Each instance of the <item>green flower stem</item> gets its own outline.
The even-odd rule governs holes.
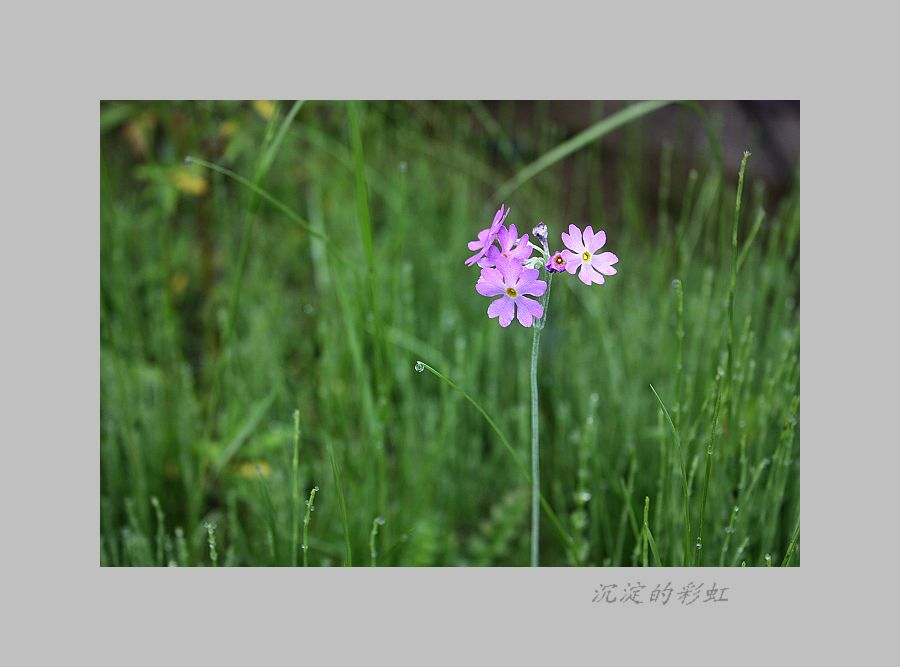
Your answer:
[[[531,403],[531,421],[532,497],[531,537],[531,566],[536,568],[539,564],[540,509],[540,462],[539,439],[539,411],[537,377],[540,338],[541,332],[546,323],[552,274],[547,271],[547,288],[543,300],[544,313],[540,320],[536,320],[533,325],[533,340],[530,373]]]

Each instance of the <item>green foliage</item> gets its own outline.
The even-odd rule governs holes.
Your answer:
[[[542,565],[682,565],[799,565],[799,178],[776,198],[754,182],[754,162],[765,148],[751,144],[741,213],[735,210],[738,164],[720,161],[718,145],[700,150],[689,137],[670,136],[658,170],[643,161],[652,107],[590,140],[565,143],[567,135],[539,110],[529,132],[512,129],[513,104],[500,104],[498,117],[479,103],[322,103],[258,105],[236,102],[131,102],[101,106],[101,444],[101,563],[105,565],[294,565],[301,539],[304,564],[329,565],[377,565],[528,565],[529,359],[531,333],[515,324],[504,331],[485,316],[488,301],[473,290],[478,271],[464,266],[467,244],[500,206],[491,193],[507,186],[510,221],[525,232],[542,219],[555,239],[571,223],[605,229],[620,272],[592,289],[567,274],[554,280],[552,313],[543,333],[538,380],[541,412]],[[420,359],[464,390],[413,366]],[[299,505],[316,484],[315,515]],[[695,119],[696,108],[677,104],[677,113]],[[702,516],[702,554],[694,553]]]

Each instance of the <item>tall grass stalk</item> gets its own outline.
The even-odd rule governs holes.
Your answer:
[[[710,478],[715,445],[718,438],[719,418],[723,400],[729,400],[731,391],[734,362],[733,344],[734,312],[738,256],[737,243],[745,169],[750,152],[745,150],[740,165],[731,238],[731,267],[728,294],[726,341],[727,368],[724,374],[717,372],[716,381],[716,396],[711,427],[706,450],[706,462],[698,525],[698,532],[694,564],[699,566],[702,562],[703,531]]]
[[[291,475],[291,494],[292,498],[291,509],[291,526],[292,530],[291,547],[291,565],[296,567],[299,536],[300,492],[299,483],[299,456],[300,434],[300,415],[299,410],[295,410],[293,416],[294,424],[293,445]]]
[[[306,505],[305,515],[303,521],[303,534],[302,541],[303,563],[304,568],[308,566],[308,555],[309,551],[308,532],[309,526],[311,519],[311,513],[314,509],[315,497],[320,488],[316,485],[311,490]]]

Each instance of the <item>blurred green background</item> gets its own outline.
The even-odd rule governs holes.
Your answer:
[[[505,202],[520,232],[544,220],[555,248],[568,224],[605,229],[620,273],[589,289],[567,273],[555,278],[540,359],[542,490],[571,539],[566,543],[543,516],[542,565],[798,565],[799,546],[799,103],[670,103],[590,141],[576,141],[630,107],[622,102],[120,102],[100,105],[101,179],[101,563],[105,565],[528,565],[529,485],[481,415],[453,388],[413,366],[420,359],[458,383],[490,413],[526,463],[529,459],[529,331],[515,323],[505,331],[485,315],[489,300],[474,292],[478,271],[464,266],[467,245]],[[732,239],[738,169],[744,149],[750,150],[734,257]],[[738,268],[732,313],[729,307],[732,261]],[[311,512],[305,506],[312,487],[318,488]],[[295,409],[300,432],[294,461]],[[686,523],[682,471],[689,496]],[[670,425],[650,385],[669,411]]]

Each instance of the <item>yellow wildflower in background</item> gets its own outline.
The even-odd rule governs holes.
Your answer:
[[[238,474],[249,479],[256,479],[257,474],[267,478],[271,473],[271,468],[269,464],[264,461],[248,461],[241,463],[238,467]]]
[[[218,129],[219,136],[225,139],[230,139],[236,133],[239,128],[239,124],[233,120],[228,120],[221,123]]]
[[[174,173],[172,178],[174,185],[179,191],[196,196],[203,196],[208,190],[208,182],[204,177],[193,172],[185,168],[178,168]]]
[[[275,111],[275,104],[270,100],[255,100],[252,104],[256,112],[265,120],[270,120]]]

